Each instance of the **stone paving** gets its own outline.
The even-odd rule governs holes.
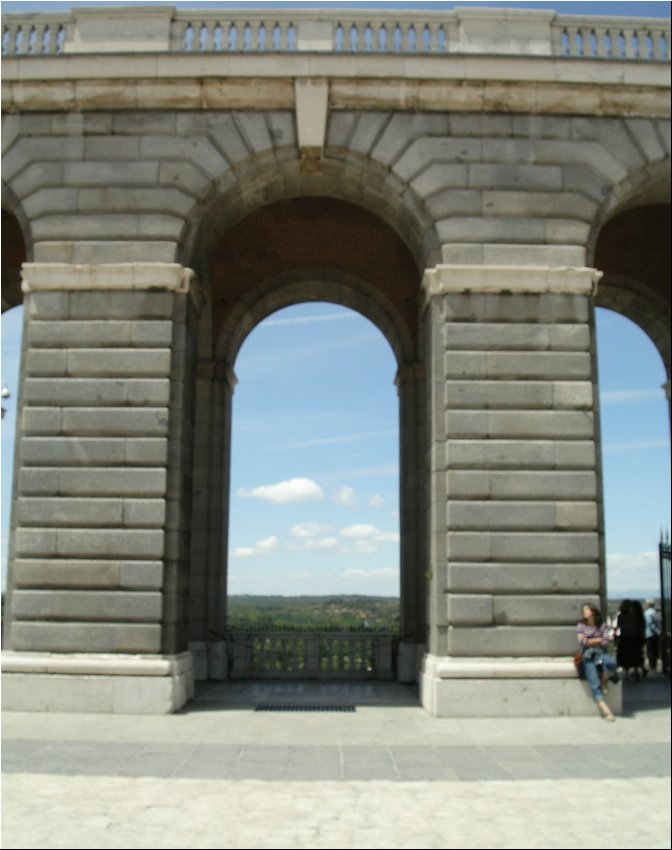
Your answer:
[[[412,689],[395,685],[279,683],[218,686],[203,690],[187,710],[172,716],[142,717],[4,712],[3,721],[3,848],[385,848],[632,847],[665,848],[670,847],[670,680],[659,675],[640,684],[626,683],[623,716],[611,725],[598,718],[434,719],[418,707]],[[302,706],[313,710],[254,711],[257,706]],[[354,711],[325,711],[329,707],[354,707]]]

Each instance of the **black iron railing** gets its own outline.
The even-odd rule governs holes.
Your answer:
[[[661,533],[659,548],[661,601],[661,624],[660,649],[663,671],[669,675],[671,660],[672,597],[671,550],[669,531]]]

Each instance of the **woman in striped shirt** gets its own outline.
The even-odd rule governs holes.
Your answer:
[[[611,677],[613,681],[618,681],[616,660],[607,653],[609,643],[608,628],[607,624],[603,623],[600,611],[594,605],[586,604],[583,607],[583,618],[577,625],[577,638],[582,654],[583,671],[592,691],[593,697],[603,717],[608,721],[614,721],[614,716],[605,702],[602,687]]]

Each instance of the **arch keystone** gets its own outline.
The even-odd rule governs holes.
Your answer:
[[[295,79],[295,112],[299,150],[302,158],[306,164],[314,164],[323,157],[326,134],[328,108],[329,86],[328,81],[323,78]]]

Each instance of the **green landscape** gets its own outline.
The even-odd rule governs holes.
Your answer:
[[[317,631],[350,632],[355,631],[377,631],[398,633],[400,624],[399,598],[351,595],[292,596],[231,595],[228,599],[228,630]]]

